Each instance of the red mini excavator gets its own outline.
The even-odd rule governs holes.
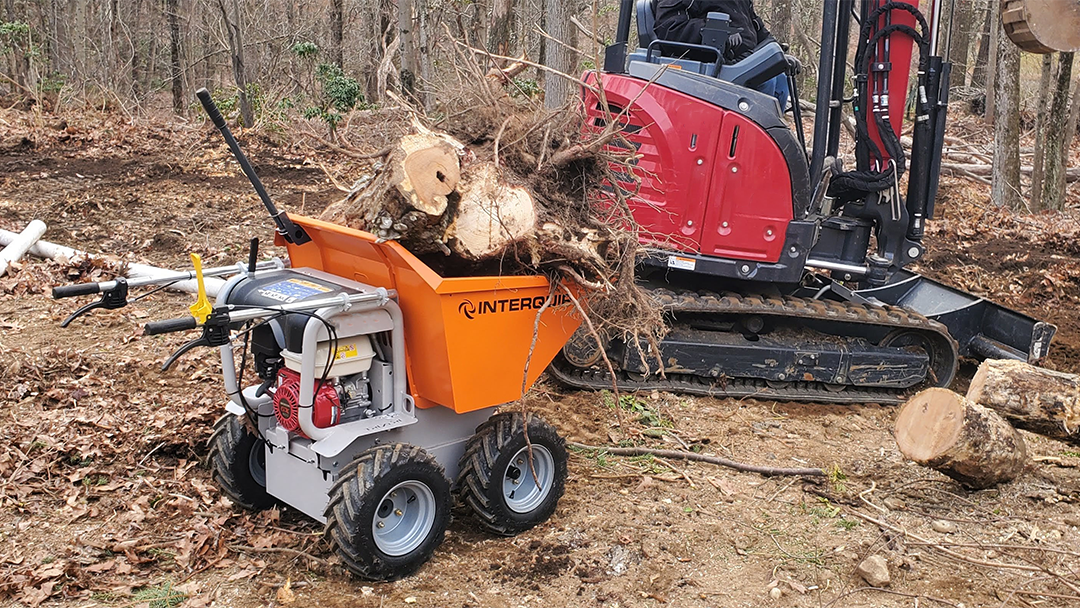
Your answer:
[[[653,31],[657,0],[622,1],[616,44],[608,48],[603,72],[586,76],[595,87],[581,93],[590,128],[600,129],[617,119],[626,141],[636,149],[634,176],[619,168],[608,188],[626,192],[647,251],[639,276],[668,314],[671,328],[657,353],[643,352],[631,341],[579,331],[549,369],[563,383],[582,388],[655,389],[714,396],[744,396],[838,403],[899,401],[913,389],[951,384],[961,356],[1036,361],[1047,354],[1055,327],[904,269],[924,256],[924,222],[933,219],[949,95],[948,36],[941,31],[943,0],[933,0],[928,15],[919,12],[917,0],[825,0],[812,149],[806,149],[793,65],[778,42],[769,39],[738,63],[724,63],[724,44],[733,30],[727,15],[710,13],[700,45],[660,40]],[[849,105],[856,124],[854,167],[845,170],[838,161],[843,107]],[[775,98],[754,88],[786,72],[793,96],[793,129]],[[900,139],[912,66],[917,55],[911,154],[907,155]],[[852,96],[845,96],[852,35],[856,37]],[[632,53],[629,38],[635,12],[639,41]],[[602,348],[616,368],[614,380],[602,360]]]

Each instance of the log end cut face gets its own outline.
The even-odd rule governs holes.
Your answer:
[[[431,216],[441,215],[447,208],[448,196],[456,190],[461,178],[460,161],[457,152],[449,142],[436,140],[433,144],[430,137],[411,136],[416,139],[423,139],[423,143],[417,142],[403,141],[402,147],[406,152],[401,168],[404,177],[398,182],[398,188],[402,195],[409,199],[413,207]]]
[[[965,407],[961,399],[954,393],[946,389],[933,388],[921,392],[906,403],[901,410],[896,421],[896,439],[899,449],[907,458],[920,463],[931,461],[946,452],[957,443],[964,423]]]

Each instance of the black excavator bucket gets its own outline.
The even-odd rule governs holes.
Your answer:
[[[958,344],[960,355],[980,359],[1012,359],[1034,363],[1046,356],[1057,329],[1054,325],[1043,322],[980,297],[956,289],[907,270],[895,274],[886,286],[841,294],[855,301],[886,304],[904,307],[945,325]],[[842,291],[835,283],[833,291]]]

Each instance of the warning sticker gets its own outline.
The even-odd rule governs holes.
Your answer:
[[[676,256],[669,256],[668,263],[668,267],[671,268],[681,270],[692,271],[696,269],[696,260],[692,258],[688,258]]]
[[[331,292],[331,289],[307,280],[294,278],[267,286],[259,289],[257,293],[261,296],[286,304],[301,301],[314,296]]]
[[[358,350],[355,344],[350,344],[343,346],[339,346],[336,351],[335,361],[338,361],[355,358],[359,355]]]

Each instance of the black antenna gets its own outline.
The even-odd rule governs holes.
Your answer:
[[[236,141],[220,112],[213,101],[209,91],[205,88],[201,88],[195,92],[197,97],[213,123],[222,134],[233,154],[256,191],[277,227],[277,230],[287,242],[296,245],[301,245],[311,241],[310,237],[302,227],[292,223],[286,214],[279,212],[271,200],[264,186]]]

